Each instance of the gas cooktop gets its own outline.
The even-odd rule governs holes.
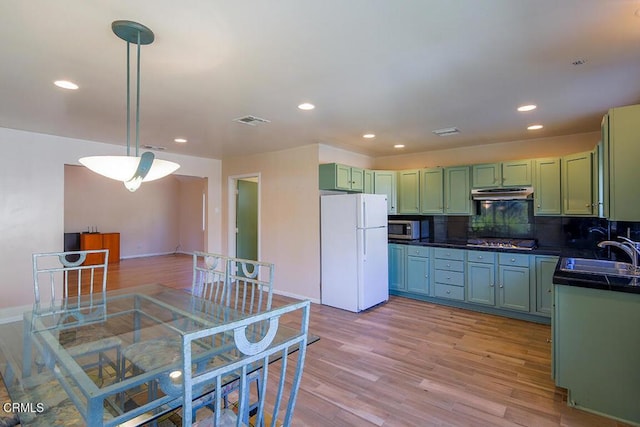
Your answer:
[[[532,239],[495,238],[473,238],[467,240],[467,246],[472,247],[494,248],[501,249],[531,250],[535,249],[537,246],[536,240]]]

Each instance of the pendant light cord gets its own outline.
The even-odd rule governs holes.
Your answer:
[[[137,53],[136,76],[136,103],[135,144],[135,156],[139,158],[139,126],[140,112],[139,114],[140,106],[140,63],[141,41],[141,35],[139,31],[137,33]],[[130,127],[130,44],[127,40],[127,119],[126,123],[127,127],[127,156],[130,156],[130,136],[131,132]]]
[[[126,128],[127,156],[130,156],[130,44],[131,43],[127,42],[127,58],[126,65],[127,70],[126,91],[127,96],[126,105],[126,113],[127,117],[126,122]]]
[[[140,156],[139,155],[139,128],[140,94],[140,63],[141,41],[141,34],[138,30],[137,37],[137,74],[136,91],[137,89],[136,98],[136,157]]]

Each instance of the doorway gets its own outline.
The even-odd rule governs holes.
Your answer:
[[[234,199],[229,201],[230,211],[230,230],[229,239],[230,253],[239,258],[254,260],[259,260],[259,202],[260,184],[259,175],[250,175],[246,176],[240,176],[230,177],[230,194]]]

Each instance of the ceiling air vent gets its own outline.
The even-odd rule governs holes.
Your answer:
[[[152,150],[162,151],[166,150],[166,147],[149,145],[142,145],[142,148]]]
[[[453,127],[449,128],[445,128],[432,131],[435,134],[439,136],[448,136],[458,134],[460,133],[460,129]]]
[[[265,119],[249,115],[247,116],[246,116],[234,119],[233,121],[240,123],[246,124],[252,126],[256,126],[257,124],[264,123],[270,123],[270,121]]]

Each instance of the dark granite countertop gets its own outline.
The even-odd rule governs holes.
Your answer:
[[[564,271],[560,269],[561,262],[557,263],[553,278],[554,285],[564,285],[581,287],[622,292],[640,294],[640,280],[608,275],[591,274],[577,273]]]
[[[582,256],[577,254],[573,250],[569,251],[565,249],[556,247],[538,247],[532,250],[513,249],[505,248],[468,246],[466,240],[458,240],[454,239],[450,240],[440,240],[429,238],[430,239],[411,240],[389,239],[389,243],[410,245],[417,246],[425,246],[451,248],[470,250],[474,250],[498,252],[518,253],[534,255],[568,256]]]

